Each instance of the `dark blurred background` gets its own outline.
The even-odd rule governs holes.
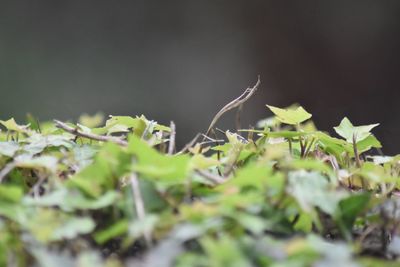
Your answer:
[[[205,131],[214,114],[225,104],[240,94],[244,88],[256,83],[257,75],[261,75],[262,85],[256,96],[245,105],[243,112],[243,124],[254,124],[259,119],[270,115],[264,104],[287,106],[297,101],[312,113],[317,126],[324,130],[330,130],[339,123],[343,116],[348,116],[355,124],[382,123],[374,132],[383,143],[385,153],[392,154],[400,151],[400,109],[397,104],[400,93],[400,1],[212,1],[146,1],[1,1],[0,9],[0,119],[6,119],[12,116],[21,121],[28,111],[43,120],[55,118],[76,120],[82,113],[93,114],[100,110],[107,115],[144,115],[167,125],[171,119],[177,123],[179,143],[186,143],[196,132]],[[229,114],[218,124],[222,128],[233,128],[234,114]]]

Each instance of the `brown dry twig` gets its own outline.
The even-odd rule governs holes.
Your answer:
[[[195,137],[180,150],[177,154],[181,154],[185,152],[194,145],[195,145],[196,142],[201,135],[199,132]]]
[[[98,134],[86,133],[81,131],[77,128],[74,128],[68,125],[67,124],[57,120],[54,120],[56,127],[59,128],[76,136],[85,138],[98,141],[105,142],[112,142],[122,146],[127,146],[128,144],[129,143],[124,140],[112,136],[96,135]]]
[[[239,107],[243,105],[257,90],[261,82],[259,76],[258,79],[256,83],[252,88],[248,88],[238,97],[224,106],[214,117],[210,125],[209,126],[207,131],[205,135],[207,135],[208,136],[211,130],[215,125],[222,115],[231,110],[237,107]]]

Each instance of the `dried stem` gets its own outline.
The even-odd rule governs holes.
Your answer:
[[[15,162],[11,162],[7,164],[6,164],[2,170],[0,172],[0,184],[6,176],[15,168]]]
[[[172,120],[170,123],[170,127],[171,129],[169,141],[168,154],[171,155],[174,153],[175,147],[176,131],[176,127],[174,122]]]
[[[238,97],[224,106],[214,117],[210,125],[209,126],[207,131],[205,135],[207,135],[208,136],[211,130],[215,125],[222,115],[231,110],[242,105],[255,93],[259,86],[261,82],[259,76],[258,79],[256,83],[252,88],[248,88]]]
[[[225,169],[223,175],[224,178],[226,179],[235,169],[237,161],[239,158],[242,150],[241,148],[239,149],[235,149],[234,152],[234,156],[228,164]]]
[[[235,119],[236,129],[237,131],[241,129],[241,113],[243,108],[243,104],[239,105],[239,106],[237,110]]]
[[[132,173],[130,177],[130,180],[134,199],[135,205],[136,214],[137,214],[139,220],[143,222],[145,219],[146,214],[145,211],[144,203],[140,189],[138,179],[136,174]],[[151,241],[151,236],[150,232],[146,231],[144,233],[144,237],[147,245],[150,247],[152,242]]]
[[[185,152],[195,144],[198,139],[201,135],[199,132],[193,139],[180,150],[177,154],[181,154]]]
[[[289,150],[291,156],[293,156],[292,140],[291,138],[288,138]]]
[[[81,131],[77,128],[78,127],[74,128],[68,125],[67,124],[57,120],[54,120],[56,127],[64,130],[65,131],[70,133],[78,137],[81,137],[93,140],[104,142],[112,142],[122,146],[126,146],[129,144],[124,140],[111,136],[106,136],[89,133],[86,133]]]
[[[223,142],[225,141],[222,139],[217,139],[215,140],[211,140],[198,143],[200,145],[204,145],[212,143],[216,143],[218,146],[218,143]]]
[[[356,135],[353,135],[353,143],[354,155],[356,162],[357,167],[360,168],[361,166],[360,158],[359,155],[357,147],[356,139]]]
[[[223,183],[226,182],[227,179],[225,179],[218,175],[213,174],[213,173],[201,170],[196,170],[196,173],[203,177],[204,178],[211,182],[215,185],[218,185]]]

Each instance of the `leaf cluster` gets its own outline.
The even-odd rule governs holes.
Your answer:
[[[143,117],[111,116],[104,124],[102,115],[82,117],[79,123],[67,125],[76,130],[68,131],[51,122],[39,123],[30,116],[26,125],[17,124],[14,119],[0,122],[3,127],[0,138],[0,266],[97,266],[180,266],[217,267],[232,266],[395,266],[400,252],[400,204],[399,195],[400,157],[377,155],[372,153],[382,145],[370,131],[378,125],[354,126],[347,117],[335,128],[338,138],[317,129],[310,119],[312,115],[301,107],[280,108],[268,106],[274,116],[260,121],[257,129],[243,129],[234,133],[229,131],[217,137],[223,142],[208,137],[208,142],[193,141],[186,150],[179,152],[174,148],[174,129]]]

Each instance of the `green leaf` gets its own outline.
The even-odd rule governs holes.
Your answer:
[[[372,148],[381,148],[382,146],[380,142],[372,135],[372,134],[362,140],[357,142],[357,148],[360,154],[371,149]]]
[[[227,235],[222,235],[217,239],[209,237],[205,237],[201,239],[200,243],[206,254],[209,262],[208,266],[222,267],[225,266],[237,267],[241,266],[244,267],[253,265],[248,261],[246,256],[241,249],[236,239],[231,236]]]
[[[307,212],[312,212],[314,207],[318,207],[327,214],[334,214],[337,208],[339,201],[346,197],[348,195],[343,191],[334,190],[326,177],[317,172],[307,172],[302,170],[289,173],[288,182],[289,182],[288,191],[297,201],[302,209]]]
[[[18,186],[1,184],[0,187],[0,201],[8,201],[16,203],[23,197],[23,193],[24,193],[22,188]]]
[[[135,220],[131,222],[130,223],[128,229],[128,234],[130,239],[136,239],[140,237],[145,233],[151,233],[159,220],[159,216],[152,214],[148,214],[141,220]]]
[[[305,136],[306,134],[306,133],[295,131],[279,131],[277,132],[268,132],[265,134],[269,137],[276,138],[282,137],[287,138],[292,138],[301,136]]]
[[[133,154],[137,157],[137,163],[133,167],[133,169],[146,177],[160,179],[166,182],[182,182],[188,175],[190,159],[187,155],[176,155],[172,156],[168,155],[163,155],[158,152],[144,141],[132,134],[129,139],[128,151]]]
[[[344,140],[332,137],[325,133],[321,132],[316,132],[315,135],[317,138],[317,142],[324,151],[330,154],[333,154],[337,159],[341,158],[343,153],[345,152],[352,153],[353,150],[351,145],[345,141]]]
[[[370,131],[374,128],[380,124],[375,124],[359,126],[353,126],[353,125],[347,117],[345,117],[341,122],[339,126],[334,127],[335,130],[337,134],[344,138],[349,143],[353,143],[353,136],[355,137],[356,143],[365,139],[371,135]]]
[[[45,246],[30,246],[29,249],[31,253],[34,257],[38,264],[38,266],[45,267],[52,267],[56,266],[61,267],[67,267],[76,266],[74,261],[74,257],[68,253],[64,252],[58,252],[52,249],[44,247]]]
[[[32,169],[42,169],[47,170],[53,173],[55,173],[57,169],[58,165],[57,166],[58,160],[56,157],[47,155],[40,156],[36,157],[32,157],[31,155],[23,154],[24,155],[20,155],[15,158],[15,165],[18,167]]]
[[[0,154],[9,157],[13,157],[20,148],[19,144],[16,142],[11,141],[7,142],[0,142]]]
[[[131,155],[126,152],[122,147],[112,143],[106,143],[96,155],[93,163],[85,168],[81,171],[70,178],[67,182],[68,186],[76,187],[88,195],[97,198],[106,190],[114,187],[120,177],[129,173],[131,166]]]
[[[91,116],[87,114],[84,114],[80,116],[79,120],[79,124],[81,124],[87,127],[92,128],[100,126],[103,123],[104,119],[104,115],[101,113],[96,113],[95,115]]]
[[[28,113],[26,116],[26,119],[30,129],[37,131],[40,131],[40,125],[39,120],[32,115],[33,114]]]
[[[240,190],[247,187],[253,187],[262,190],[268,184],[275,187],[281,188],[283,181],[277,180],[276,182],[273,174],[272,176],[272,169],[266,166],[250,165],[245,168],[241,169],[235,176],[235,177],[231,179],[226,183],[221,185],[220,188],[223,189],[229,187],[235,186]]]
[[[93,231],[95,227],[95,223],[94,222],[91,218],[87,217],[74,217],[63,221],[62,226],[57,228],[54,232],[53,235],[52,239],[58,240],[63,239],[72,239],[76,237],[81,234],[85,234],[89,233]]]
[[[206,157],[201,154],[195,154],[190,160],[190,165],[191,169],[206,169],[208,168],[217,166],[220,162],[217,159]]]
[[[44,195],[39,198],[36,198],[29,196],[24,197],[23,202],[26,205],[38,206],[43,207],[59,207],[63,210],[67,211],[80,210],[92,210],[101,209],[111,205],[118,199],[119,194],[114,191],[107,191],[106,193],[95,199],[90,199],[84,196],[83,194],[76,190],[68,190],[64,186],[58,190],[50,192],[49,194]]]
[[[348,198],[342,199],[339,203],[339,208],[334,216],[339,223],[345,227],[341,230],[346,232],[345,234],[349,235],[351,231],[356,218],[360,213],[362,211],[367,207],[370,199],[370,193],[357,193],[359,194],[354,194],[347,197]]]
[[[96,233],[94,236],[95,241],[99,244],[103,244],[113,238],[125,234],[128,230],[129,222],[126,220],[121,220],[103,230]]]
[[[34,155],[43,152],[44,149],[48,147],[59,147],[61,146],[66,148],[70,148],[74,146],[74,145],[71,140],[71,137],[66,136],[62,135],[48,135],[34,134],[24,141],[28,144],[24,145],[22,149],[26,152],[32,155]]]
[[[301,106],[296,108],[297,109],[283,109],[268,105],[266,106],[275,114],[277,119],[283,123],[294,125],[298,124],[311,118],[313,116],[305,110]]]
[[[235,213],[235,218],[243,227],[251,232],[255,235],[261,235],[266,230],[267,226],[267,225],[265,221],[262,217],[241,212],[242,213],[236,214]]]
[[[294,226],[294,229],[301,231],[305,233],[310,233],[312,230],[312,225],[313,221],[312,220],[312,216],[309,215],[311,214],[305,213],[301,213],[300,215],[299,213],[299,218]]]
[[[95,227],[94,221],[88,217],[74,217],[53,209],[30,209],[26,210],[25,214],[20,214],[18,218],[19,223],[29,230],[35,237],[38,241],[46,243],[53,241],[58,241],[64,239],[72,239],[81,234],[86,234],[92,232]]]
[[[6,121],[0,120],[0,124],[1,124],[10,131],[14,131],[19,133],[23,133],[27,132],[28,125],[19,125],[15,122],[14,118],[12,118]]]

